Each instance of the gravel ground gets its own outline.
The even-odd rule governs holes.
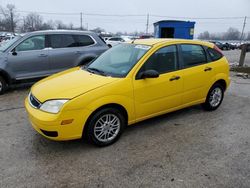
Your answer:
[[[241,50],[231,50],[227,51],[222,51],[223,53],[226,57],[230,63],[234,63],[236,62],[238,63],[240,58]],[[249,51],[246,55],[245,60],[245,65],[246,65],[250,66],[250,53]]]
[[[213,112],[204,112],[200,106],[196,106],[148,120],[127,128],[119,141],[113,145],[105,148],[99,148],[88,144],[80,140],[64,142],[58,142],[47,140],[36,133],[31,127],[23,106],[23,101],[28,92],[27,86],[17,88],[0,97],[0,187],[120,187],[213,187],[226,188],[249,187],[250,183],[250,87],[250,80],[239,78],[233,76],[231,86],[225,95],[224,101],[220,108]]]

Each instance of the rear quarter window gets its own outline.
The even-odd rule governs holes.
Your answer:
[[[223,55],[214,49],[210,48],[207,48],[207,51],[212,61],[216,61],[222,58],[223,56]]]

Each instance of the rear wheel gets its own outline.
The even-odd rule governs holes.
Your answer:
[[[0,95],[4,94],[4,92],[5,92],[7,88],[7,84],[4,78],[0,76]]]
[[[219,107],[223,100],[224,96],[224,89],[222,85],[218,83],[217,83],[213,85],[210,89],[207,95],[205,103],[203,104],[202,105],[204,109],[210,111],[215,110]]]
[[[118,110],[114,108],[106,108],[99,111],[92,116],[87,126],[87,128],[86,135],[89,141],[98,146],[106,146],[112,144],[116,141],[118,140],[122,133],[126,123],[125,119],[122,113]]]

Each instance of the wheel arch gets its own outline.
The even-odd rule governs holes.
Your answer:
[[[128,113],[125,107],[120,104],[116,103],[108,103],[110,104],[106,104],[99,107],[93,111],[87,119],[87,120],[83,128],[83,131],[82,136],[84,137],[86,133],[87,128],[86,130],[86,128],[89,123],[91,119],[94,115],[95,114],[99,111],[106,108],[114,108],[118,110],[123,114],[125,118],[126,124],[128,124]]]
[[[218,80],[212,85],[219,84],[223,87],[224,91],[227,89],[227,84],[225,80],[224,79],[220,79]]]
[[[0,70],[0,76],[5,80],[7,84],[10,84],[11,80],[11,79],[8,73],[5,71],[1,69]]]

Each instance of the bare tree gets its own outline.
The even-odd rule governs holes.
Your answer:
[[[201,39],[208,39],[206,40],[210,39],[210,35],[208,31],[206,31],[204,32],[199,34],[198,38]]]
[[[105,32],[105,30],[99,27],[95,28],[89,31],[91,31],[97,33]]]
[[[29,14],[25,17],[23,21],[24,21],[23,26],[23,31],[32,31],[41,30],[41,29],[43,25],[43,19],[39,14],[35,13],[31,13]]]
[[[60,20],[57,20],[55,21],[56,29],[68,29],[67,25],[65,24]]]
[[[18,15],[16,13],[15,8],[16,10],[15,5],[11,4],[9,4],[5,7],[7,8],[0,7],[0,11],[3,16],[3,17],[0,21],[0,28],[1,30],[10,31],[14,33],[17,26],[18,20]]]
[[[240,38],[240,31],[238,29],[230,27],[224,35],[223,38],[225,40],[239,40]]]

